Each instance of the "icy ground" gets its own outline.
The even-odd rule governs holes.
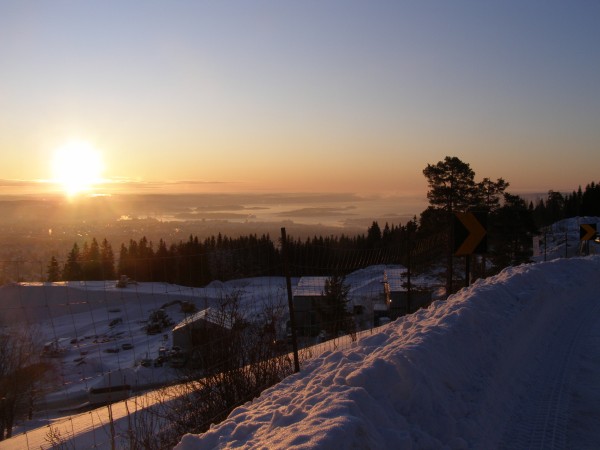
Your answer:
[[[383,328],[381,332],[362,339],[352,349],[326,353],[306,365],[302,371],[263,393],[259,398],[237,409],[223,422],[202,435],[185,435],[177,450],[229,448],[309,449],[441,449],[600,448],[600,266],[600,256],[564,259],[506,269],[499,275],[482,280],[444,301],[435,302],[429,309],[399,319]]]

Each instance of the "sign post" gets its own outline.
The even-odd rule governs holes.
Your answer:
[[[484,254],[487,250],[487,212],[468,212],[464,213],[455,213],[454,222],[454,256],[465,256],[465,272],[466,286],[469,287],[470,277],[470,256],[473,254]]]
[[[580,224],[580,241],[585,242],[586,246],[585,245],[586,251],[586,255],[589,255],[589,241],[594,240],[597,236],[597,224]]]

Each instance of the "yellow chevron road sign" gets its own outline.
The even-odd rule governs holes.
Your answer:
[[[580,241],[587,241],[592,240],[596,237],[597,229],[597,225],[595,224],[580,224]]]
[[[465,213],[456,213],[454,223],[454,256],[465,256],[475,253],[479,254],[487,252],[487,214],[483,212],[469,212]]]

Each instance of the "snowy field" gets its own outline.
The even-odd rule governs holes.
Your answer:
[[[121,377],[137,391],[171,382],[179,374],[167,364],[157,366],[156,361],[160,353],[172,349],[172,328],[190,315],[182,311],[182,304],[186,302],[194,305],[197,310],[217,305],[226,296],[236,292],[250,317],[257,300],[279,303],[285,301],[285,279],[265,277],[224,283],[216,281],[203,288],[192,288],[161,283],[133,283],[124,288],[117,288],[115,281],[8,284],[0,287],[0,323],[8,333],[11,326],[24,327],[46,345],[57,368],[53,392],[38,400],[37,408],[48,410],[73,408],[88,401],[88,389],[107,385],[109,374],[112,378]],[[167,318],[160,332],[148,334],[147,327],[153,314],[162,308]]]
[[[74,409],[88,401],[88,389],[117,384],[130,384],[136,392],[175,381],[180,374],[168,365],[157,362],[161,354],[173,348],[172,329],[191,315],[182,311],[183,303],[191,304],[199,311],[216,306],[229,296],[236,296],[246,319],[250,321],[260,317],[260,312],[266,307],[275,306],[284,314],[288,313],[285,277],[260,277],[223,282],[215,281],[203,288],[193,288],[162,283],[132,283],[124,288],[116,287],[115,281],[40,283],[16,283],[0,286],[0,324],[9,334],[12,326],[24,327],[47,347],[57,368],[53,390],[36,401],[36,408],[46,411]],[[405,269],[400,266],[372,266],[352,273],[345,280],[351,287],[350,298],[353,303],[367,304],[372,312],[372,302],[381,300],[383,275],[390,278],[390,283],[400,284]],[[157,333],[148,334],[147,329],[151,317],[159,310],[163,311],[167,321]],[[414,277],[414,285],[428,285],[433,281],[427,277]],[[283,340],[286,336],[285,323],[287,317],[282,317],[278,334]],[[368,329],[373,326],[372,320],[364,324]],[[293,280],[294,287],[298,280]]]
[[[444,301],[435,302],[430,308],[398,319],[373,336],[362,338],[353,349],[326,353],[307,364],[302,371],[263,393],[258,399],[234,410],[227,420],[199,436],[187,434],[176,448],[180,450],[229,448],[310,449],[481,449],[562,448],[591,449],[600,447],[600,267],[600,256],[557,260],[507,269],[497,276],[482,280]]]
[[[161,283],[132,283],[123,288],[118,288],[115,281],[98,282],[14,283],[0,287],[0,318],[8,333],[12,326],[26,327],[55,353],[50,359],[58,367],[51,391],[36,399],[34,420],[18,421],[12,439],[0,443],[0,448],[49,448],[46,436],[50,425],[67,437],[75,448],[110,448],[107,429],[108,411],[105,407],[79,413],[82,407],[89,409],[89,389],[118,384],[131,384],[134,394],[142,393],[126,405],[123,401],[114,405],[111,414],[118,432],[127,433],[127,413],[147,406],[153,402],[153,396],[147,397],[143,392],[178,380],[181,374],[167,363],[157,365],[158,355],[173,348],[172,328],[190,315],[182,311],[182,303],[193,304],[198,311],[216,305],[228,296],[237,295],[246,318],[251,321],[266,306],[278,305],[287,313],[287,295],[285,279],[281,277],[260,277],[223,282],[215,281],[203,288],[193,288]],[[385,273],[397,285],[404,270],[401,266],[371,266],[348,275],[347,281],[352,287],[350,294],[352,301],[358,303],[381,301],[382,281]],[[158,334],[148,334],[146,330],[151,316],[162,308],[171,323]],[[326,349],[342,345],[339,340],[310,349],[310,354],[315,355]],[[413,283],[424,285],[432,283],[429,277],[414,277]],[[285,316],[279,334],[285,339]],[[299,280],[293,279],[294,287]]]

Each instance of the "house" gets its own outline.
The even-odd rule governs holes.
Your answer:
[[[407,282],[406,269],[402,268],[388,268],[385,273],[388,287],[387,307],[390,319],[394,320],[399,317],[416,311],[421,308],[428,307],[432,300],[432,291],[427,289],[417,288],[413,285],[410,291],[407,288]]]
[[[228,333],[233,328],[233,318],[217,308],[208,308],[187,317],[177,324],[173,329],[173,348],[177,347],[188,354],[204,346],[210,345],[211,342]]]
[[[297,336],[309,337],[308,336],[314,337],[319,335],[321,327],[318,319],[317,306],[323,297],[325,289],[325,283],[328,277],[320,276],[308,276],[300,278],[296,286],[293,290],[293,302]]]
[[[359,271],[349,275],[344,279],[344,284],[349,286],[347,310],[352,314],[355,330],[368,329],[374,325],[376,304],[386,309],[384,315],[389,316],[387,312],[387,306],[389,298],[389,292],[383,269],[379,268]],[[332,277],[324,276],[308,276],[300,278],[293,292],[293,300],[297,334],[303,337],[317,337],[324,328],[321,322],[323,319],[321,305],[324,296],[326,281]]]
[[[407,273],[406,268],[399,266],[378,265],[355,271],[345,277],[344,283],[350,287],[348,294],[348,308],[352,313],[356,329],[366,329],[383,324],[423,307],[427,307],[432,302],[432,290],[416,288],[414,280],[410,293],[407,288]],[[317,337],[323,328],[321,323],[320,304],[323,300],[326,281],[331,277],[325,276],[306,276],[300,278],[292,293],[297,335],[301,337]]]

